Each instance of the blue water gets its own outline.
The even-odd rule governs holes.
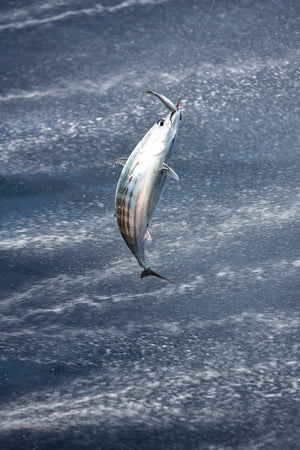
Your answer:
[[[209,18],[210,0],[135,0],[91,1],[75,0],[23,1],[11,0],[0,4],[0,199],[1,205],[0,252],[0,391],[0,448],[5,449],[297,449],[300,441],[300,356],[299,352],[300,190],[300,6],[298,0],[216,0]],[[167,111],[158,100],[142,93],[149,88],[176,100],[182,87],[182,123],[170,164],[182,181],[169,180],[151,226],[152,243],[146,248],[152,269],[175,281],[173,286],[155,278],[139,279],[141,270],[119,234],[114,212],[114,193],[121,167],[113,167],[114,159],[128,155],[144,134]]]

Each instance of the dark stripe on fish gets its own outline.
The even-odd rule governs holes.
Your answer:
[[[131,207],[131,203],[136,183],[136,179],[132,184],[133,177],[130,177],[126,185],[125,189],[120,189],[118,193],[122,191],[121,196],[117,195],[118,217],[117,216],[120,231],[124,239],[130,250],[134,252],[133,244],[135,232],[135,229],[131,230],[130,223]]]

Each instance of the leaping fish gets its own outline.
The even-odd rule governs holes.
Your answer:
[[[160,99],[171,112],[165,117],[158,120],[149,130],[136,146],[128,158],[121,158],[115,161],[122,164],[123,168],[118,181],[115,197],[115,206],[117,222],[122,236],[131,251],[144,270],[141,274],[141,279],[150,275],[169,281],[171,281],[150,269],[148,260],[145,253],[145,240],[152,240],[149,231],[153,215],[163,191],[167,175],[179,180],[177,175],[165,162],[172,152],[182,116],[179,107],[179,97],[175,106],[167,97],[151,91],[146,92],[154,95]]]

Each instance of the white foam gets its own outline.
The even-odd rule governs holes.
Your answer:
[[[169,339],[173,336],[172,323],[158,322],[149,325],[149,329],[164,329],[164,348],[155,348],[160,355],[153,368],[153,360],[142,359],[133,364],[119,360],[114,360],[115,368],[105,365],[101,373],[91,371],[83,377],[73,378],[64,384],[40,390],[36,393],[26,394],[3,405],[0,410],[0,428],[3,432],[21,429],[40,430],[65,430],[71,427],[85,424],[111,427],[143,423],[145,427],[164,429],[179,419],[188,429],[209,424],[224,423],[224,417],[231,421],[239,421],[245,418],[257,417],[258,403],[261,411],[268,406],[270,400],[283,397],[288,400],[296,397],[299,384],[295,374],[300,363],[295,358],[297,352],[291,348],[287,353],[284,347],[275,344],[283,339],[287,342],[296,335],[300,322],[299,316],[291,317],[282,311],[274,311],[259,314],[253,313],[234,314],[219,320],[207,320],[196,318],[188,323],[176,324],[181,330],[182,336],[194,336],[189,342],[189,351],[184,354],[176,355],[177,350],[170,346]],[[203,329],[212,329],[209,341],[206,341],[207,353],[204,352],[196,330]],[[239,402],[241,390],[247,393],[249,403],[246,413],[244,409],[244,400]],[[223,339],[217,328],[223,329],[230,330],[231,339]],[[254,360],[247,358],[247,349],[250,346],[254,352]],[[276,337],[276,342],[266,342],[266,334]],[[81,337],[85,336],[82,330],[73,330]],[[93,335],[86,330],[89,342]],[[137,330],[128,328],[126,335]],[[35,338],[43,339],[43,333],[39,332],[40,336]],[[65,339],[70,337],[67,331]],[[104,381],[110,379],[109,385]],[[146,340],[143,345],[148,346]]]
[[[69,95],[76,94],[77,92],[90,93],[104,94],[121,83],[124,78],[130,77],[129,73],[124,74],[111,75],[104,79],[92,80],[86,79],[73,82],[63,82],[61,86],[49,87],[44,90],[32,90],[28,91],[24,90],[17,91],[4,95],[0,95],[0,101],[5,102],[22,99],[37,99],[45,97],[65,97]]]
[[[40,17],[28,17],[24,20],[0,24],[0,32],[10,29],[21,29],[27,27],[37,26],[54,23],[63,20],[73,17],[76,17],[86,15],[88,16],[93,15],[108,13],[112,14],[121,10],[131,7],[149,5],[157,5],[165,2],[169,0],[126,0],[112,6],[103,6],[99,4],[89,8],[82,8],[78,10],[68,10],[51,16],[39,18]],[[32,9],[23,11],[23,16],[28,16],[29,11],[33,16],[37,11]],[[22,16],[22,10],[18,13],[15,9],[13,16]],[[43,12],[47,9],[44,7],[37,12]],[[9,18],[10,14],[8,12],[4,17]],[[49,4],[49,10],[51,9]]]
[[[86,241],[98,241],[98,236],[93,232],[98,226],[98,231],[101,230],[101,237],[107,239],[111,239],[114,233],[113,220],[112,214],[102,215],[99,217],[93,217],[92,221],[87,220],[78,222],[64,220],[60,221],[56,216],[57,221],[55,223],[55,217],[53,212],[52,223],[50,227],[47,218],[40,215],[38,219],[33,217],[33,222],[32,226],[23,227],[21,223],[19,228],[15,223],[15,230],[10,232],[7,238],[7,232],[0,233],[0,250],[19,250],[25,248],[29,248],[42,251],[52,251],[60,247],[74,246],[74,244],[82,243]]]

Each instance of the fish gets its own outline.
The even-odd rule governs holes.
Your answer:
[[[125,242],[143,269],[140,277],[154,276],[166,281],[171,282],[170,280],[152,270],[145,252],[145,242],[151,240],[149,229],[155,211],[162,194],[166,180],[169,176],[179,181],[178,175],[166,162],[172,153],[182,115],[179,107],[180,97],[175,105],[165,96],[152,91],[145,91],[159,98],[170,111],[167,116],[159,119],[148,131],[138,143],[128,158],[120,158],[115,161],[123,166],[116,188],[115,199],[115,214],[120,232]]]

